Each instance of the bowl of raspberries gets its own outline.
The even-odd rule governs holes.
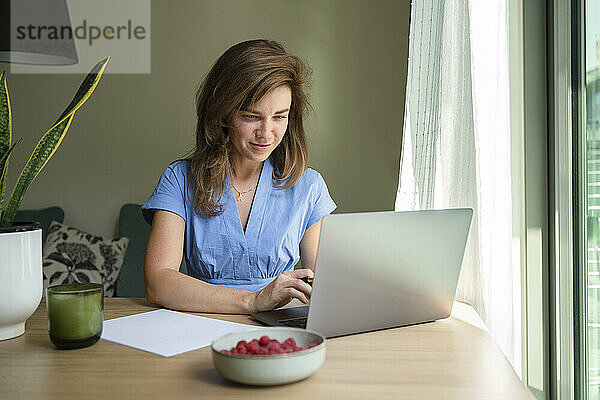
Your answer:
[[[293,382],[309,377],[319,369],[325,360],[326,347],[326,340],[324,336],[316,332],[297,328],[277,327],[269,327],[230,333],[215,340],[211,344],[213,360],[216,370],[225,377],[235,382],[253,385],[276,385]]]

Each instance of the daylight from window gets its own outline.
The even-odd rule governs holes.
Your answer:
[[[587,171],[587,263],[588,284],[587,289],[588,304],[587,323],[588,383],[589,400],[600,400],[600,3],[596,0],[585,0],[585,21],[586,27],[585,38],[586,92],[585,99],[585,129],[587,153],[586,165]]]

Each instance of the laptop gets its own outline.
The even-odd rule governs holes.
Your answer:
[[[473,211],[469,208],[454,209],[399,212],[376,212],[328,215],[323,219],[310,301],[308,306],[285,308],[251,314],[251,319],[271,326],[293,326],[321,332],[327,338],[427,322],[450,317]]]

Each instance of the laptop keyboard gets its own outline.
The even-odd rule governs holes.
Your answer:
[[[286,326],[291,327],[295,327],[305,329],[306,327],[307,321],[307,317],[303,317],[299,318],[295,318],[282,320],[278,320],[277,322]]]

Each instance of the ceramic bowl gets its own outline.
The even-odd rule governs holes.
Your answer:
[[[319,369],[325,360],[326,348],[326,340],[324,336],[316,332],[297,328],[277,327],[269,327],[230,333],[215,339],[211,344],[213,360],[216,369],[225,377],[236,382],[252,385],[276,385],[293,382],[309,377]],[[290,353],[271,355],[249,355],[223,354],[220,350],[229,350],[237,345],[240,340],[245,340],[249,342],[254,339],[259,339],[264,335],[281,342],[290,337],[295,339],[298,346],[307,348],[306,350]],[[318,344],[308,350],[308,346],[315,343]]]

